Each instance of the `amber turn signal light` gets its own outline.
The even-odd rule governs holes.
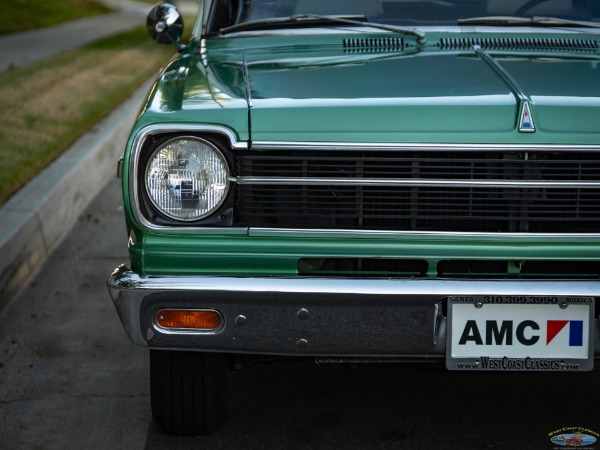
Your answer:
[[[220,327],[222,322],[222,317],[219,312],[212,310],[191,310],[165,309],[158,312],[156,316],[156,322],[158,326],[168,329],[206,330],[214,330]]]

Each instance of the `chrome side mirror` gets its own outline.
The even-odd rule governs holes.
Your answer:
[[[147,19],[147,29],[152,39],[161,44],[171,44],[177,46],[178,50],[184,49],[183,45],[179,43],[183,33],[183,19],[180,13],[174,5],[168,3],[164,3],[154,7],[149,13]]]

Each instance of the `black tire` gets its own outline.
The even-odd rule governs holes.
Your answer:
[[[224,421],[226,415],[228,399],[226,378],[227,374],[227,363],[225,355],[197,352],[158,350],[150,350],[151,407],[154,420],[165,433],[175,435],[212,435]]]

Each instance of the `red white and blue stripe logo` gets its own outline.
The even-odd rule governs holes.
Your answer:
[[[547,322],[546,345],[549,345],[560,333],[564,334],[568,333],[568,345],[571,347],[583,346],[583,335],[584,325],[582,320],[548,320]]]

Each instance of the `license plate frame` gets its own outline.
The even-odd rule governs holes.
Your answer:
[[[446,367],[450,370],[473,371],[592,371],[594,366],[594,317],[595,301],[593,297],[574,296],[488,295],[460,296],[448,296],[446,340]]]

